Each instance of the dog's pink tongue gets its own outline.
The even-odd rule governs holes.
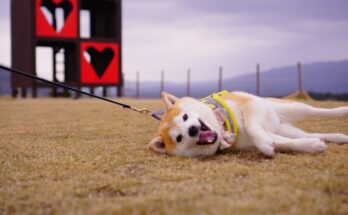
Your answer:
[[[200,131],[199,136],[199,142],[210,142],[214,141],[215,137],[215,135],[213,131]]]

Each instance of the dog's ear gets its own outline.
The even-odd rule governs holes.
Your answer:
[[[225,110],[222,108],[218,108],[214,110],[214,113],[218,120],[220,124],[224,124],[227,114],[226,110]]]
[[[175,98],[175,96],[163,91],[161,94],[161,97],[167,108],[168,109],[172,108],[175,103],[178,99],[176,96]]]
[[[149,149],[159,153],[165,154],[166,153],[165,146],[164,141],[163,143],[163,138],[160,136],[155,137],[149,144],[148,147]]]

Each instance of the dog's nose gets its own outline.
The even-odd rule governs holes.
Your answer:
[[[189,128],[189,136],[193,137],[197,136],[198,132],[199,132],[199,128],[196,126],[192,126],[190,127]]]

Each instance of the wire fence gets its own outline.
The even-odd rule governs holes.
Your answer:
[[[125,81],[124,90],[124,96],[137,98],[148,97],[154,98],[159,97],[162,91],[167,91],[179,96],[186,96],[201,97],[211,93],[223,90],[242,90],[259,96],[272,94],[271,90],[266,86],[282,85],[283,82],[287,84],[287,88],[280,92],[284,94],[284,90],[290,93],[296,91],[303,92],[304,87],[303,84],[302,70],[301,63],[299,63],[294,68],[291,76],[285,77],[280,74],[272,77],[268,74],[263,74],[259,64],[256,65],[255,77],[251,74],[247,75],[246,78],[233,78],[223,79],[225,73],[223,67],[219,67],[216,72],[217,80],[213,81],[191,82],[194,78],[191,69],[188,69],[186,73],[186,82],[179,83],[175,82],[171,82],[171,80],[166,80],[166,73],[164,69],[159,72],[159,77],[158,82],[141,81],[141,72],[137,70],[135,81]]]

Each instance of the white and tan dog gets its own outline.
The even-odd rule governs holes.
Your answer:
[[[179,156],[207,156],[214,155],[217,151],[226,148],[226,143],[231,145],[233,149],[240,150],[257,149],[267,156],[273,156],[275,151],[286,152],[284,151],[305,152],[312,153],[323,152],[326,148],[325,142],[331,142],[341,144],[348,143],[348,136],[343,134],[335,133],[324,134],[318,133],[308,133],[290,124],[307,116],[332,117],[348,118],[348,107],[343,107],[328,109],[314,107],[301,103],[288,100],[269,98],[262,98],[242,92],[233,92],[220,95],[220,97],[233,113],[235,122],[238,126],[238,135],[235,140],[232,140],[235,134],[226,131],[226,125],[224,122],[228,111],[220,108],[214,109],[203,103],[195,99],[187,97],[179,99],[173,95],[163,92],[162,97],[167,109],[165,114],[162,119],[157,136],[149,144],[149,148],[156,152]]]

